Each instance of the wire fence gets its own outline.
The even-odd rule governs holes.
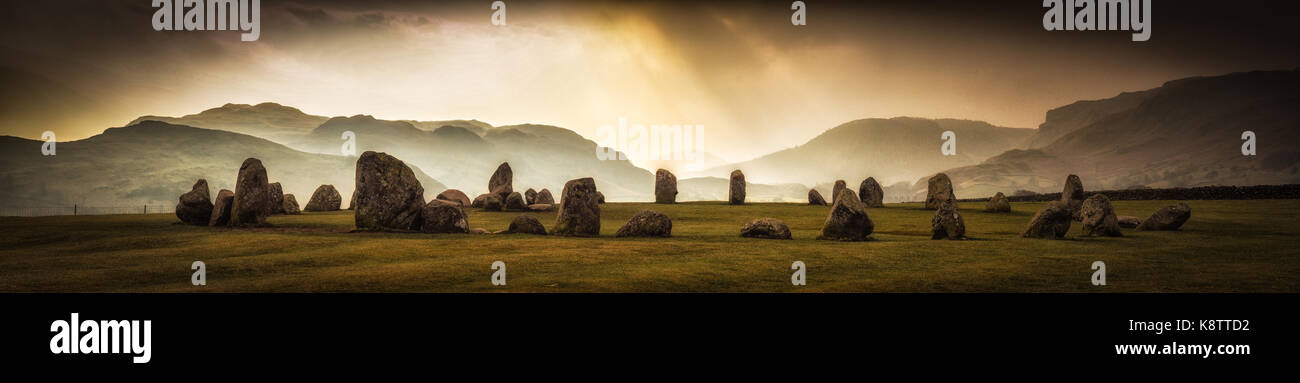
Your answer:
[[[51,216],[96,215],[156,214],[170,214],[175,212],[175,206],[165,205],[106,206],[87,206],[74,204],[67,206],[39,207],[0,207],[0,217],[28,217]]]

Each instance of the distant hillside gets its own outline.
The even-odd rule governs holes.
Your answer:
[[[129,123],[128,126],[144,121],[159,121],[173,124],[192,126],[207,129],[223,130],[255,136],[282,143],[288,142],[308,133],[329,118],[306,114],[299,109],[274,103],[262,103],[257,105],[237,104],[226,104],[220,107],[206,110],[199,113],[180,117],[142,116]]]
[[[83,140],[57,143],[57,156],[41,156],[41,142],[13,137],[0,137],[0,200],[6,206],[60,206],[74,204],[112,206],[144,204],[175,204],[179,195],[187,191],[198,178],[207,178],[213,195],[220,189],[233,189],[239,167],[245,158],[257,157],[265,164],[271,182],[281,182],[285,192],[295,194],[300,204],[305,204],[318,185],[333,184],[349,200],[353,190],[356,158],[302,152],[259,138],[241,134],[169,124],[155,121],[143,121],[131,126],[107,129],[104,133]],[[430,200],[445,186],[413,167]]]
[[[959,198],[976,198],[1000,192],[1008,194],[1021,189],[1038,192],[1059,192],[1066,176],[1071,173],[1080,175],[1087,190],[1186,187],[1217,185],[1235,185],[1288,184],[1300,182],[1300,147],[1291,144],[1300,138],[1300,92],[1300,70],[1262,71],[1176,80],[1147,91],[1123,94],[1112,99],[1073,105],[1049,111],[1046,125],[1062,129],[1058,138],[1036,150],[1007,152],[977,165],[948,169]],[[1241,133],[1248,130],[1257,134],[1257,156],[1241,155]],[[924,186],[924,175],[916,180],[915,189],[922,194]],[[1061,112],[1087,105],[1088,113]]]
[[[851,182],[859,182],[867,177],[874,177],[883,184],[911,180],[917,177],[953,167],[976,164],[989,157],[1010,149],[1022,147],[1035,130],[998,127],[979,121],[945,119],[935,120],[905,117],[888,119],[866,119],[849,122],[828,130],[803,145],[763,156],[753,160],[717,167],[702,173],[707,176],[725,177],[731,170],[741,169],[749,181],[764,183],[797,183],[809,185],[843,179]],[[956,156],[945,156],[940,152],[941,136],[944,131],[953,131],[957,136]]]

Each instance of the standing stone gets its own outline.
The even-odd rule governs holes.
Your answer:
[[[847,183],[843,180],[836,180],[833,187],[832,198],[831,204],[833,205],[837,200],[842,191],[847,190]]]
[[[340,208],[342,197],[333,185],[321,185],[315,191],[303,210],[311,212],[318,211],[336,211]]]
[[[420,231],[426,233],[468,233],[467,215],[459,204],[454,202],[435,199],[424,206],[422,213],[421,212],[423,222],[420,226]]]
[[[600,229],[600,215],[599,198],[594,179],[588,177],[567,181],[562,192],[562,198],[556,222],[552,229],[552,234],[564,236],[598,236]]]
[[[181,195],[178,204],[175,209],[176,216],[184,223],[192,225],[208,226],[212,217],[213,204],[210,198],[210,189],[205,179],[200,179],[192,186],[192,190]]]
[[[956,202],[956,199],[951,181],[947,175],[943,173],[939,173],[929,179],[927,185],[927,197],[925,203],[925,208],[930,209],[938,209],[946,201]]]
[[[502,162],[490,178],[488,187],[489,193],[498,195],[504,202],[513,190],[512,184],[513,174],[512,170],[508,162]]]
[[[671,237],[672,224],[671,219],[665,214],[652,210],[646,209],[636,214],[623,226],[616,233],[616,237]]]
[[[369,230],[419,230],[423,223],[422,215],[425,205],[424,190],[414,173],[404,162],[387,154],[368,151],[361,155],[357,162],[355,181],[357,192],[357,202],[355,216],[355,224],[358,229]]]
[[[456,189],[447,189],[435,197],[435,200],[440,200],[454,202],[463,207],[469,207],[472,205],[472,201],[462,192]]]
[[[932,219],[932,239],[936,240],[941,239],[964,239],[965,227],[964,220],[960,214],[956,202],[948,201],[941,205]]]
[[[858,193],[860,200],[869,207],[882,207],[884,206],[883,202],[884,194],[882,186],[872,177],[867,177],[860,185]]]
[[[1122,228],[1134,229],[1141,225],[1141,221],[1139,218],[1131,216],[1117,216],[1118,225]]]
[[[284,196],[282,208],[285,214],[292,215],[297,215],[301,213],[298,202],[296,201],[296,197],[292,194],[285,194]]]
[[[986,212],[1001,213],[1010,212],[1011,208],[1008,199],[1002,192],[998,192],[986,202],[985,209]]]
[[[808,201],[809,205],[824,206],[828,204],[826,202],[820,193],[815,189],[810,189],[808,193]]]
[[[471,204],[471,207],[478,208],[485,208],[485,204],[487,200],[492,194],[482,194],[476,197],[475,197]]]
[[[230,226],[261,226],[266,224],[266,219],[277,207],[272,205],[270,195],[266,169],[262,165],[261,161],[255,158],[247,158],[241,166],[235,187],[233,204],[231,208]]]
[[[664,169],[657,169],[655,177],[655,201],[659,204],[670,204],[675,203],[675,199],[678,193],[677,188],[677,179],[674,174]]]
[[[788,227],[783,221],[772,218],[759,218],[748,223],[741,228],[741,237],[771,239],[791,239],[791,234]]]
[[[529,206],[536,203],[537,192],[532,188],[528,188],[524,194],[525,201]]]
[[[226,226],[229,222],[231,215],[231,210],[234,203],[234,193],[228,190],[222,189],[217,195],[208,224],[208,226]]]
[[[514,211],[521,211],[526,210],[528,205],[521,194],[517,192],[511,192],[507,197],[504,205],[503,210]]]
[[[868,216],[865,205],[858,199],[856,194],[852,191],[845,189],[832,205],[831,210],[822,229],[819,239],[847,241],[864,241],[874,230],[874,224]]]
[[[744,174],[739,170],[735,170],[730,174],[729,193],[729,203],[733,205],[740,205],[745,203],[746,193],[746,184]]]
[[[1080,178],[1076,175],[1070,174],[1067,178],[1061,197],[1061,202],[1065,204],[1070,211],[1073,219],[1080,222],[1081,218],[1079,212],[1085,198],[1084,191]]]
[[[1039,210],[1021,234],[1021,237],[1028,238],[1038,238],[1059,239],[1064,238],[1068,231],[1071,224],[1072,219],[1070,211],[1067,205],[1059,201],[1049,202],[1046,206]]]
[[[285,212],[283,208],[284,204],[284,195],[281,183],[277,182],[268,184],[269,194],[273,208],[272,214],[284,214]]]
[[[547,231],[540,221],[533,216],[524,214],[516,217],[512,220],[508,228],[502,234],[524,234],[547,235]]]
[[[504,211],[504,200],[498,194],[490,193],[487,194],[483,204],[483,209],[491,211]]]
[[[1159,209],[1139,225],[1137,230],[1144,231],[1177,230],[1190,218],[1191,212],[1190,206],[1184,202],[1163,207]]]
[[[554,205],[556,204],[552,194],[549,190],[544,188],[538,193],[535,199],[533,204],[547,204]]]
[[[1088,236],[1105,236],[1118,237],[1122,236],[1116,215],[1109,200],[1105,195],[1099,194],[1094,194],[1088,198],[1082,203],[1080,213],[1084,234]]]

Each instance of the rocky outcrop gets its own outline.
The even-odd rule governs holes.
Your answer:
[[[562,199],[556,221],[551,234],[565,236],[598,236],[600,229],[600,216],[599,197],[594,178],[580,178],[566,182],[562,194]]]
[[[771,239],[791,239],[791,234],[789,228],[783,221],[772,218],[759,218],[744,225],[741,230],[741,237]]]
[[[307,204],[303,210],[310,212],[337,211],[340,207],[342,199],[340,194],[333,185],[321,185],[315,191]]]
[[[676,202],[675,199],[677,195],[677,178],[670,171],[663,169],[657,169],[655,177],[655,202],[659,204],[671,204]]]
[[[623,226],[616,233],[616,237],[667,237],[671,236],[672,222],[668,216],[662,213],[652,210],[647,209],[637,213]]]
[[[841,190],[841,194],[831,206],[831,210],[825,222],[818,239],[846,241],[865,241],[874,230],[874,225],[867,213],[866,206],[857,197],[855,192],[848,190]]]
[[[356,186],[357,199],[355,217],[355,224],[358,229],[367,230],[419,230],[424,222],[422,216],[425,205],[424,190],[411,169],[403,161],[384,153],[367,151],[357,160],[356,171]]]
[[[205,179],[199,179],[192,187],[191,191],[185,193],[180,196],[178,204],[175,209],[176,216],[184,223],[192,225],[205,226],[209,225],[211,219],[214,206],[210,198],[209,187]]]

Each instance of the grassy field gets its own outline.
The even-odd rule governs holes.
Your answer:
[[[1013,214],[984,214],[981,203],[962,203],[970,241],[930,241],[928,224],[933,213],[910,203],[869,210],[877,228],[871,242],[846,243],[815,240],[829,208],[794,204],[755,204],[733,207],[717,201],[674,205],[610,204],[602,206],[602,237],[572,238],[519,235],[443,235],[351,232],[354,220],[350,211],[271,217],[272,229],[236,229],[184,226],[172,215],[78,216],[0,219],[0,292],[735,292],[1300,292],[1300,225],[1295,224],[1300,200],[1272,201],[1191,201],[1192,219],[1178,232],[1126,232],[1123,238],[1085,238],[1076,222],[1068,240],[1021,239],[1016,236],[1042,203],[1013,203]],[[638,210],[653,208],[673,217],[672,239],[614,238],[613,233]],[[782,218],[790,227],[795,239],[786,241],[740,238],[741,225],[759,217]],[[516,214],[469,209],[470,226],[502,231]],[[1170,201],[1116,201],[1118,214],[1144,217]],[[492,286],[490,264],[499,260],[507,263],[508,286]],[[190,264],[199,259],[207,264],[207,286],[192,286]],[[1092,286],[1090,265],[1099,259],[1107,264],[1107,286]],[[807,286],[791,286],[791,262],[807,263]],[[548,227],[554,223],[554,213],[536,215]]]

